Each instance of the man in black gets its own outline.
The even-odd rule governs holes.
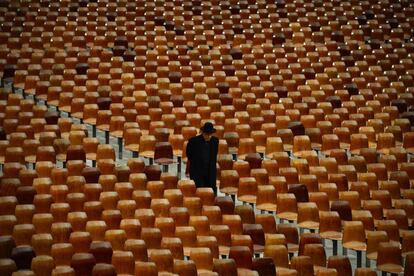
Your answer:
[[[194,181],[197,187],[211,187],[217,196],[216,177],[216,167],[218,148],[219,141],[217,137],[213,136],[213,134],[216,130],[211,122],[207,122],[201,129],[201,134],[189,139],[186,150],[187,158],[188,156],[190,178]]]

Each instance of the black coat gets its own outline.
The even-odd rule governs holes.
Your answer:
[[[210,159],[208,173],[208,183],[204,183],[206,182],[203,175],[205,175],[203,166],[202,153],[202,147],[205,142],[202,135],[198,135],[189,139],[189,141],[187,145],[186,152],[189,162],[189,170],[190,178],[195,181],[196,187],[211,187],[216,192],[216,176],[217,172],[216,167],[218,148],[219,141],[217,137],[212,136],[210,140]]]

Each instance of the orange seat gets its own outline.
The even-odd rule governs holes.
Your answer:
[[[329,239],[335,241],[342,240],[341,221],[339,214],[337,212],[331,211],[324,211],[320,213],[320,234],[322,238]]]
[[[328,258],[327,267],[329,268],[333,268],[342,273],[338,275],[351,276],[352,274],[352,269],[350,261],[348,257],[346,256],[331,256]]]
[[[401,250],[398,243],[388,242],[383,242],[379,244],[378,251],[377,266],[378,270],[385,272],[392,273],[403,273],[404,268],[402,267]]]
[[[319,229],[319,215],[318,208],[316,204],[312,202],[302,202],[298,203],[298,211],[297,222],[299,227],[313,230],[318,229]]]

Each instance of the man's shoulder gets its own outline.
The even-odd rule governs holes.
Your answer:
[[[201,136],[199,135],[195,136],[194,136],[189,139],[189,143],[192,142],[196,142],[200,141]]]
[[[212,135],[211,140],[213,143],[218,145],[219,143],[219,139],[217,137],[213,136]]]

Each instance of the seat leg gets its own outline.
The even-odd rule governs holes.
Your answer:
[[[168,172],[168,165],[163,165],[163,172]]]
[[[123,145],[122,141],[122,138],[120,137],[118,137],[118,145],[119,155],[119,159],[122,160],[123,158],[123,150],[122,143]]]
[[[105,143],[108,144],[109,144],[109,132],[108,131],[104,131],[105,135]]]
[[[136,151],[132,151],[132,157],[134,158],[138,158],[138,152]]]
[[[179,179],[181,179],[181,161],[182,161],[180,156],[178,156],[177,159],[177,174]]]
[[[362,251],[356,251],[357,255],[357,266],[358,268],[362,266]]]
[[[92,125],[92,137],[96,137],[96,125]]]
[[[336,240],[332,240],[333,246],[333,254],[334,256],[338,255],[338,241]]]

